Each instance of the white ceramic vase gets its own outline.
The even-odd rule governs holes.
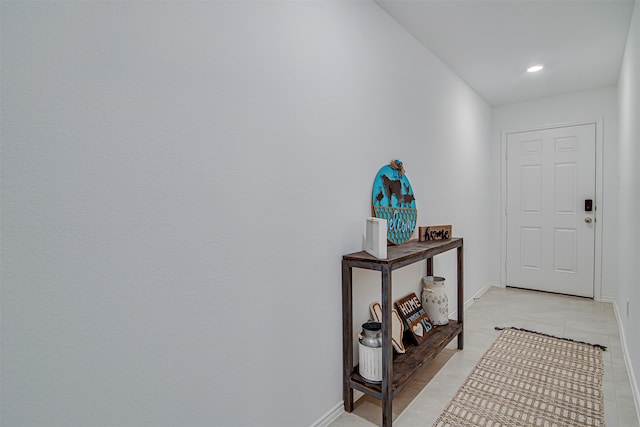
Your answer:
[[[443,277],[433,276],[425,276],[423,279],[422,304],[433,325],[439,326],[448,324],[449,320],[448,315],[448,298],[445,289],[445,280]]]

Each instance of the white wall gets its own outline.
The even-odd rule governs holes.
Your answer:
[[[486,197],[496,185],[491,180],[490,108],[429,52],[372,2],[2,2],[2,182],[2,373],[2,426],[138,425],[227,426],[311,426],[341,403],[342,387],[340,259],[343,254],[361,249],[362,222],[370,213],[371,186],[377,169],[395,157],[404,161],[417,199],[420,225],[453,223],[454,233],[465,238],[467,296],[471,296],[489,282],[493,255],[486,250],[493,213]],[[454,278],[453,260],[445,257],[435,263],[437,273]],[[421,271],[407,269],[403,288],[417,288]],[[359,274],[355,286],[379,288],[378,278]],[[368,296],[356,297],[357,313],[367,313]]]
[[[640,5],[636,2],[634,8],[618,85],[620,118],[619,169],[619,214],[618,255],[619,283],[616,302],[627,349],[627,362],[632,374],[636,411],[640,413],[640,344],[638,338],[638,325],[640,325],[640,288],[639,284],[640,270],[640,226],[638,220],[640,209],[640,173],[638,165],[640,164],[640,108]],[[629,301],[629,312],[627,316],[627,301]]]
[[[602,179],[602,188],[597,197],[598,223],[602,229],[602,249],[601,294],[595,297],[611,298],[617,294],[617,174],[618,126],[617,93],[615,87],[594,90],[506,105],[493,108],[492,123],[492,139],[494,143],[494,157],[502,164],[502,133],[506,131],[532,129],[554,124],[585,122],[597,122],[603,128],[598,131],[603,140],[598,140],[600,147],[597,154],[597,173]],[[500,193],[495,191],[493,203],[496,208],[495,226],[500,227],[499,221],[504,218],[500,197]],[[500,168],[495,168],[493,178],[496,188],[500,188],[502,179]],[[500,270],[493,274],[500,279]],[[498,263],[498,270],[502,267],[504,263]],[[498,254],[501,248],[497,246],[495,250]]]

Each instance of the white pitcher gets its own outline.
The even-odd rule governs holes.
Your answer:
[[[449,323],[448,312],[448,298],[445,289],[445,278],[436,276],[425,276],[423,279],[422,303],[433,325],[445,325]]]

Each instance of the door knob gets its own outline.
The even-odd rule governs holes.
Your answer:
[[[589,224],[592,223],[592,219],[591,217],[587,217],[584,219],[585,223]]]

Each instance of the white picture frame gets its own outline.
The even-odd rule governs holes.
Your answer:
[[[387,219],[382,218],[368,217],[366,219],[365,242],[365,246],[364,250],[368,253],[379,259],[387,259]]]

